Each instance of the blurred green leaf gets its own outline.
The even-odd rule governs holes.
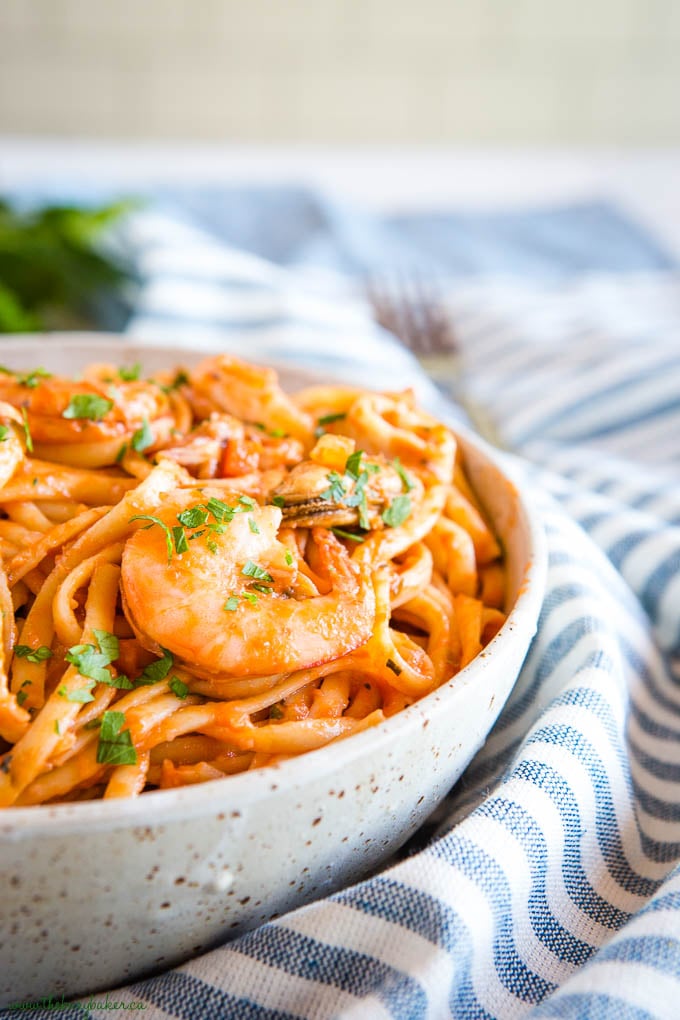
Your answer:
[[[44,328],[47,320],[51,323],[60,316],[67,321],[89,315],[97,298],[118,291],[134,276],[129,267],[103,245],[106,231],[136,206],[137,202],[123,201],[94,209],[71,206],[50,206],[28,213],[15,212],[5,200],[0,199],[0,332],[21,332]]]

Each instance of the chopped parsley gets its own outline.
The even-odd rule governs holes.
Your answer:
[[[140,530],[147,530],[156,524],[164,531],[167,552],[168,556],[168,563],[171,562],[173,550],[173,535],[168,526],[159,518],[153,515],[141,514],[143,515],[135,515],[129,519],[129,523],[139,520],[146,520],[150,522]]]
[[[113,401],[96,394],[86,393],[74,395],[61,416],[68,419],[86,419],[99,422],[113,407]]]
[[[280,719],[284,718],[284,712],[279,704],[275,704],[270,707],[269,714],[270,719]]]
[[[9,427],[4,425],[0,425],[0,441],[6,441],[9,433]]]
[[[345,484],[342,477],[336,471],[332,471],[326,476],[330,484],[329,488],[320,494],[320,498],[338,503],[343,502],[346,494]]]
[[[325,426],[344,419],[347,417],[346,412],[341,412],[337,413],[332,413],[322,416],[317,419],[317,424],[320,426]]]
[[[232,595],[226,601],[223,608],[226,611],[232,612],[237,610],[239,602],[238,596]]]
[[[394,498],[389,506],[383,512],[381,516],[384,523],[390,527],[397,527],[404,523],[410,515],[411,511],[411,502],[410,497],[405,493]]]
[[[250,587],[254,590],[264,594],[270,594],[272,590],[269,586],[264,583],[258,582],[253,582]]]
[[[169,688],[180,700],[184,700],[187,696],[189,692],[189,688],[187,684],[182,681],[179,677],[173,676],[169,682]]]
[[[394,673],[398,676],[403,671],[392,659],[388,659],[386,663],[387,668],[388,668]]]
[[[292,554],[287,548],[285,551],[285,558],[286,564],[290,566],[293,565],[294,561]]]
[[[257,604],[257,595],[251,592],[242,592],[242,597],[244,598],[253,605]]]
[[[206,542],[207,547],[211,553],[216,554],[218,550],[217,544],[213,540],[209,539]]]
[[[125,441],[121,446],[116,455],[115,463],[121,463],[125,456],[128,449],[128,445]]]
[[[149,424],[148,419],[144,416],[142,426],[134,432],[131,438],[130,445],[136,452],[141,453],[154,443],[154,436]]]
[[[37,387],[43,378],[51,378],[53,374],[42,368],[38,368],[26,374],[17,374],[16,379],[18,384],[31,389]]]
[[[88,703],[94,701],[94,695],[91,693],[94,686],[94,681],[91,681],[87,686],[78,688],[70,691],[65,685],[61,685],[58,689],[58,694],[62,697],[71,702],[78,703]]]
[[[398,458],[393,458],[392,465],[401,479],[403,487],[405,492],[409,492],[414,488],[414,483],[408,474]]]
[[[260,530],[254,518],[248,517],[248,522],[250,530],[253,534],[260,534]]]
[[[125,719],[124,713],[112,710],[106,710],[102,715],[96,759],[99,764],[125,765],[137,763],[137,756],[129,729],[123,730]]]
[[[164,649],[164,655],[146,666],[140,676],[136,681],[136,686],[142,686],[151,685],[162,680],[166,677],[173,665],[173,655],[168,651]]]
[[[118,371],[118,374],[121,380],[128,382],[137,381],[140,377],[142,367],[140,362],[135,362],[131,367],[121,366]]]
[[[27,409],[23,405],[21,409],[26,448],[29,453],[33,453],[34,447],[32,438],[29,427]]]
[[[114,677],[107,667],[119,656],[119,642],[116,636],[104,630],[94,629],[93,632],[98,646],[88,643],[72,646],[65,654],[66,661],[74,665],[81,676],[118,689],[132,689],[133,685],[127,677],[123,676]],[[94,699],[88,698],[73,697],[64,694],[70,700],[90,701]]]
[[[206,523],[208,519],[208,512],[199,506],[197,506],[183,511],[176,516],[181,525],[191,529],[200,527]]]
[[[263,568],[254,563],[252,560],[248,559],[243,567],[241,572],[243,576],[251,577],[258,580],[273,582],[273,577]]]
[[[274,495],[271,500],[272,504],[280,508],[285,507],[285,498],[280,495]]]
[[[188,550],[188,545],[186,533],[184,529],[180,524],[172,527],[172,534],[176,553],[180,555]]]
[[[365,536],[352,533],[337,527],[332,527],[331,530],[337,537],[349,540],[354,542],[361,543],[365,540]]]
[[[178,389],[182,386],[188,385],[190,381],[188,374],[183,370],[179,370],[169,385],[162,385],[161,388],[166,394]]]
[[[20,658],[25,658],[28,662],[35,663],[39,663],[51,658],[53,654],[49,647],[44,645],[34,649],[27,645],[17,644],[14,649],[14,654]]]

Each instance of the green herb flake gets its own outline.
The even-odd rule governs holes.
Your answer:
[[[398,676],[403,671],[392,659],[388,659],[386,663],[387,668],[389,668],[394,674]]]
[[[19,690],[16,695],[16,700],[19,706],[23,706],[28,697],[28,692],[24,690]]]
[[[260,534],[260,530],[254,518],[248,517],[248,522],[250,530],[253,534]]]
[[[182,681],[179,677],[173,676],[169,682],[169,689],[181,700],[185,700],[189,692],[189,688],[187,684]]]
[[[140,676],[136,681],[135,686],[144,686],[151,685],[165,679],[173,664],[173,657],[171,653],[164,649],[164,655],[146,666]]]
[[[22,405],[21,409],[26,448],[29,453],[33,453],[34,447],[28,421],[28,415],[26,407]]]
[[[42,379],[52,377],[52,373],[49,372],[42,368],[37,368],[29,373],[17,375],[16,379],[18,384],[32,389],[37,387]]]
[[[120,653],[119,639],[115,635],[104,630],[94,628],[93,633],[96,639],[101,653],[109,659],[107,664],[116,660]]]
[[[124,442],[121,446],[116,455],[115,463],[120,464],[123,460],[127,452],[128,448],[127,442]]]
[[[270,707],[269,714],[269,718],[279,720],[284,718],[284,712],[279,704],[275,704]]]
[[[239,602],[238,596],[232,595],[226,601],[223,608],[226,611],[232,612],[237,610]]]
[[[131,438],[131,446],[136,452],[141,453],[146,449],[153,445],[155,439],[147,418],[144,416],[142,426],[134,432]]]
[[[258,580],[273,582],[273,577],[263,568],[254,563],[252,560],[248,559],[242,569],[241,575],[254,578]]]
[[[235,509],[224,502],[212,496],[206,504],[207,511],[214,517],[217,522],[222,523],[232,521],[235,513]]]
[[[67,419],[85,419],[95,421],[101,420],[113,407],[113,401],[96,394],[85,393],[74,395],[61,416]]]
[[[331,530],[337,537],[352,541],[357,543],[361,543],[365,541],[365,536],[349,532],[337,527],[332,527]]]
[[[338,413],[332,413],[322,416],[317,419],[317,425],[323,427],[338,421],[343,420],[347,417],[346,412],[340,412]]]
[[[6,441],[8,437],[9,431],[9,427],[4,425],[0,425],[0,441]]]
[[[175,550],[178,555],[180,555],[188,550],[188,545],[186,533],[184,529],[180,524],[172,528],[172,533]]]
[[[285,507],[285,498],[280,495],[274,495],[272,498],[271,503],[276,506],[280,508]]]
[[[345,473],[351,478],[356,481],[358,480],[361,467],[361,460],[364,450],[358,450],[348,456],[345,466]]]
[[[206,542],[207,547],[211,553],[216,554],[218,551],[218,546],[213,540],[209,539]]]
[[[273,590],[264,583],[257,582],[253,582],[250,587],[254,590],[264,594],[270,594]]]
[[[153,515],[141,514],[143,515],[135,515],[129,519],[129,523],[139,520],[145,520],[151,522],[142,528],[142,530],[147,530],[156,524],[163,530],[165,538],[166,546],[168,557],[168,563],[171,562],[173,550],[173,535],[168,526],[161,520],[157,517]]]
[[[389,506],[382,514],[382,519],[385,524],[390,527],[397,527],[404,523],[410,515],[411,511],[411,502],[410,497],[405,493],[394,498]]]
[[[285,561],[288,566],[292,566],[294,562],[293,554],[287,548],[285,551]]]
[[[70,702],[79,703],[88,703],[94,701],[94,695],[91,693],[94,682],[85,687],[81,687],[70,691],[65,685],[61,685],[58,689],[58,694]]]
[[[96,759],[99,764],[123,765],[136,764],[137,756],[129,729],[123,730],[125,719],[124,713],[112,710],[107,710],[102,715]]]
[[[240,495],[238,502],[249,509],[254,509],[257,505],[256,500],[249,496],[245,495]]]
[[[61,736],[60,723],[58,719],[54,721],[54,731],[57,735]]]
[[[34,649],[27,645],[17,644],[14,649],[14,654],[20,658],[25,658],[28,662],[35,663],[39,663],[51,658],[53,654],[49,647],[44,645]]]
[[[99,648],[90,643],[72,646],[65,654],[65,660],[75,666],[81,676],[106,685],[125,689],[127,678],[121,678],[115,679],[107,667],[119,656],[119,642],[116,636],[105,631],[95,629],[93,632]]]
[[[414,483],[408,474],[398,458],[394,458],[391,463],[401,480],[405,492],[409,492],[414,488]]]
[[[181,525],[190,529],[198,528],[206,524],[208,517],[208,512],[199,506],[196,506],[183,511],[176,516]]]
[[[338,503],[343,502],[346,492],[345,484],[342,477],[336,472],[332,471],[326,476],[330,484],[329,488],[320,494],[320,498]]]
[[[256,595],[251,592],[242,592],[242,597],[246,599],[251,605],[256,605],[258,600]]]
[[[121,366],[118,371],[118,374],[121,380],[128,382],[137,381],[140,377],[142,367],[140,362],[135,362],[131,367]]]

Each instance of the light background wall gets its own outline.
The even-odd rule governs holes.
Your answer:
[[[0,0],[0,133],[120,138],[361,143],[437,143],[674,145],[680,143],[680,0]]]

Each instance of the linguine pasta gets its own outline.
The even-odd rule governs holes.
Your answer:
[[[222,355],[153,379],[142,379],[140,366],[91,365],[77,381],[42,371],[0,373],[0,601],[4,621],[0,651],[0,807],[135,796],[145,790],[190,785],[279,762],[374,726],[440,686],[471,661],[504,623],[505,574],[501,550],[471,489],[450,430],[415,406],[412,393],[378,393],[340,386],[311,387],[289,396],[280,389],[275,372]]]

